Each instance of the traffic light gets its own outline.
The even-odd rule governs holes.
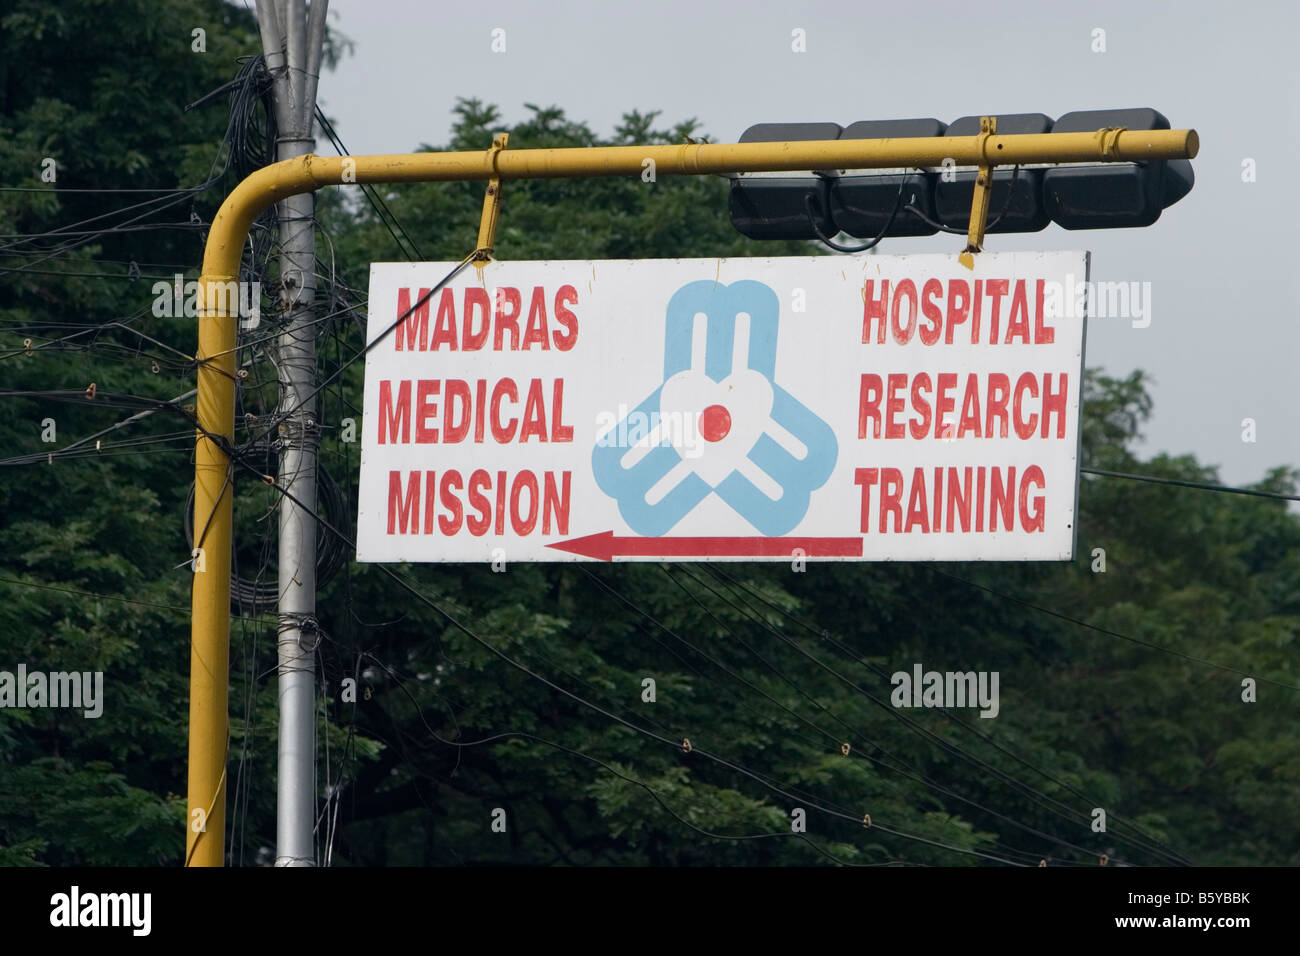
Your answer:
[[[857,238],[869,239],[881,234],[892,236],[928,236],[938,232],[934,225],[934,174],[913,170],[905,170],[898,173],[871,172],[837,176],[830,184],[831,217],[837,228]],[[866,139],[936,137],[944,135],[945,125],[936,119],[912,119],[893,121],[863,121],[854,123],[844,130],[840,139]]]
[[[1049,169],[1044,174],[1044,202],[1051,219],[1066,229],[1085,229],[1148,226],[1157,220],[1164,208],[1178,201],[1191,190],[1195,178],[1189,160],[1168,160],[1140,163],[1114,163],[1061,166]],[[1155,109],[1138,109],[1071,112],[1057,119],[1052,132],[1086,132],[1111,127],[1124,127],[1131,130],[1170,129],[1169,121]]]
[[[860,239],[932,235],[940,229],[966,233],[978,171],[971,167],[942,166],[901,170],[837,170],[739,174],[732,178],[729,205],[733,226],[751,238],[826,239],[842,231]],[[986,228],[989,233],[1036,232],[1053,222],[1067,229],[1138,227],[1154,224],[1164,209],[1189,193],[1195,178],[1186,158],[1135,162],[1039,163],[1016,167],[998,166],[994,171]],[[761,124],[746,130],[739,142],[760,142],[937,137],[970,137],[980,132],[980,116],[965,116],[947,126],[935,119],[860,121],[843,128],[833,123]],[[1054,121],[1042,113],[997,115],[996,136],[1064,133],[1094,133],[1102,129],[1169,130],[1169,121],[1154,109],[1074,111]]]
[[[989,206],[988,233],[1032,232],[1043,230],[1050,222],[1042,197],[1043,170],[995,168]],[[941,170],[935,189],[935,206],[940,222],[947,227],[965,232],[969,222],[977,171]],[[1052,131],[1053,121],[1043,113],[999,115],[995,116],[998,135],[1044,134]],[[967,116],[957,120],[947,128],[946,136],[971,136],[980,133],[980,116]]]
[[[730,214],[734,227],[744,235],[757,239],[816,239],[820,235],[830,237],[839,231],[829,217],[828,178],[831,173],[811,172],[741,173],[732,178],[729,199]],[[833,140],[840,138],[842,128],[836,123],[807,123],[785,124],[770,123],[756,125],[746,130],[739,139],[740,143]]]

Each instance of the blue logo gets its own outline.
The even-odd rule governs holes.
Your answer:
[[[837,458],[837,442],[830,426],[775,382],[779,301],[774,291],[762,282],[746,280],[724,285],[706,280],[686,284],[673,295],[667,307],[663,383],[597,441],[592,460],[594,476],[600,489],[617,500],[623,520],[640,536],[662,536],[714,492],[764,536],[780,536],[794,529],[806,514],[812,492],[827,482]]]

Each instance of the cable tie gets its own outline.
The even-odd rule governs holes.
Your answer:
[[[93,381],[86,390],[84,394],[87,399],[92,400],[96,397],[96,385]]]
[[[847,757],[849,756],[851,750],[851,746],[849,742],[845,742],[841,744],[841,751],[844,756]]]
[[[865,813],[863,818],[863,822],[864,828],[871,828],[871,817],[869,813]]]
[[[690,753],[692,750],[692,746],[690,741],[688,738],[684,738],[682,744],[683,751],[686,753]]]

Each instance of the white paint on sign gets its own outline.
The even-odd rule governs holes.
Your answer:
[[[494,262],[461,275],[417,306],[453,263],[375,263],[371,272],[369,340],[383,339],[367,354],[357,556],[362,561],[490,561],[503,552],[509,561],[620,560],[788,560],[796,553],[815,560],[1069,560],[1074,549],[1084,314],[1043,309],[1053,290],[1087,280],[1087,253],[981,253],[970,271],[946,255],[668,260]],[[806,308],[793,311],[795,288]]]

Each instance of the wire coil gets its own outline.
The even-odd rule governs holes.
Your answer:
[[[250,579],[239,576],[232,553],[231,590],[231,610],[240,614],[255,614],[277,610],[279,589],[275,579],[267,582],[258,578]],[[348,543],[318,522],[316,538],[317,568],[317,587],[322,587],[335,577],[346,565],[349,558]],[[326,470],[317,466],[317,512],[333,527],[342,528],[349,524],[349,509],[342,491]],[[191,483],[185,506],[184,530],[188,548],[193,550],[193,529],[194,487]]]

